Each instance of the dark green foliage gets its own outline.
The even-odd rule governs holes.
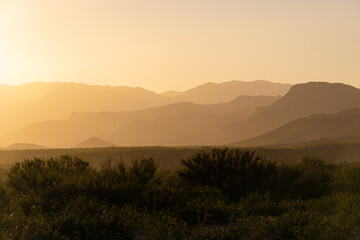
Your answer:
[[[346,186],[347,189],[345,189],[354,193],[360,193],[360,168],[359,164],[354,164],[350,166],[346,166],[342,169],[340,182],[341,186],[339,187],[343,187]]]
[[[137,212],[127,206],[121,208],[115,205],[110,206],[102,202],[94,201],[81,197],[68,203],[65,209],[59,214],[53,215],[53,224],[51,228],[51,233],[48,234],[52,237],[58,235],[70,239],[132,239],[132,229],[135,224],[135,220],[138,216]]]
[[[141,223],[143,226],[143,234],[137,238],[142,239],[161,240],[165,239],[172,240],[177,240],[184,239],[186,235],[187,231],[186,223],[180,220],[173,216],[170,212],[156,211],[152,211],[150,212],[146,212],[142,215],[141,219]]]
[[[16,194],[29,198],[28,205],[37,207],[46,212],[62,209],[69,199],[85,194],[85,191],[88,185],[88,181],[93,172],[88,163],[77,158],[73,158],[69,156],[61,156],[60,158],[44,160],[36,158],[32,160],[26,160],[21,163],[16,163],[14,167],[11,168],[8,177],[9,179],[7,183],[10,189],[16,192]],[[29,209],[25,212],[29,212],[32,208],[24,208],[24,210]]]
[[[276,183],[273,188],[275,197],[285,198],[316,198],[327,194],[330,190],[331,171],[332,165],[328,165],[325,161],[317,158],[311,158],[305,157],[300,164],[293,166],[284,165],[278,168],[276,179]]]
[[[142,204],[143,199],[143,195],[150,186],[150,184],[153,180],[157,168],[153,159],[144,159],[139,161],[138,160],[134,161],[131,167],[127,168],[121,163],[114,167],[111,166],[111,162],[108,162],[102,166],[101,171],[96,175],[91,194],[96,196],[98,198],[106,200],[109,204],[131,203],[129,202]]]
[[[89,169],[89,163],[83,161],[77,158],[73,158],[69,156],[62,156],[56,160],[52,158],[46,161],[36,158],[32,160],[25,160],[21,163],[17,163],[10,170],[8,177],[9,178],[8,185],[19,192],[24,193],[33,193],[37,194],[42,192],[45,189],[55,188],[57,184],[63,184],[71,178],[88,173]]]
[[[114,166],[108,161],[99,169],[92,168],[87,162],[68,156],[50,159],[34,159],[15,164],[9,171],[7,181],[0,186],[0,239],[126,239],[149,240],[163,239],[176,240],[181,239],[196,240],[231,240],[290,239],[309,240],[316,239],[325,240],[360,239],[360,169],[358,164],[346,164],[330,165],[321,159],[305,157],[299,165],[277,165],[248,151],[242,152],[235,149],[215,149],[210,152],[199,153],[189,160],[183,160],[182,168],[177,172],[158,172],[156,162],[152,159],[137,160],[127,167],[121,163]]]
[[[3,199],[7,208],[4,212],[10,216],[5,218],[1,223],[7,230],[1,234],[11,239],[131,239],[134,233],[135,219],[141,215],[125,204],[131,201],[132,197],[141,199],[143,188],[153,179],[156,169],[156,165],[152,159],[138,161],[134,161],[133,166],[127,169],[121,164],[114,168],[109,164],[105,165],[101,171],[94,170],[85,162],[79,159],[65,156],[59,158],[46,160],[37,158],[16,164],[10,171],[4,195],[9,195]]]
[[[254,191],[267,191],[271,185],[273,177],[276,171],[276,164],[259,157],[255,156],[255,152],[246,151],[245,153],[237,149],[226,149],[213,149],[211,153],[204,152],[195,156],[191,159],[182,161],[183,168],[178,172],[181,178],[190,183],[202,186],[212,186],[218,188],[231,199],[235,200],[238,199],[246,193]]]

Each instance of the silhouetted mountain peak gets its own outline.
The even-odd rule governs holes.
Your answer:
[[[15,143],[10,145],[5,149],[12,150],[18,150],[35,149],[45,149],[46,147],[40,145],[28,143]]]
[[[217,83],[209,82],[188,90],[181,95],[174,98],[175,100],[179,101],[190,101],[198,104],[213,103],[219,103],[228,102],[241,95],[252,96],[264,95],[269,96],[274,96],[283,95],[287,93],[291,86],[290,84],[274,83],[269,81],[261,80],[253,81],[249,82],[233,80],[221,83]]]
[[[184,94],[181,92],[173,90],[169,90],[169,91],[162,92],[161,95],[167,97],[171,97],[169,98],[174,97]]]
[[[355,92],[360,90],[352,86],[341,83],[318,82],[309,82],[307,83],[297,84],[291,87],[289,91],[284,97],[289,96],[307,96],[311,95],[316,96],[322,96],[325,94],[340,93],[344,91],[351,91]]]
[[[342,111],[337,114],[341,115],[360,115],[360,108],[355,107],[353,108],[352,108]]]
[[[221,134],[225,140],[224,141],[238,141],[254,137],[265,133],[279,127],[284,124],[295,119],[303,117],[308,117],[315,113],[333,114],[351,108],[360,107],[360,89],[341,83],[313,82],[298,84],[292,87],[287,94],[269,106],[260,108],[258,108],[254,115],[249,118],[246,122],[238,122],[227,126]]]
[[[89,139],[85,140],[85,141],[80,143],[75,146],[75,148],[89,148],[106,147],[112,147],[117,146],[117,145],[106,141],[97,137],[92,137]]]
[[[335,114],[313,114],[309,117],[305,118],[298,118],[285,124],[278,128],[257,137],[238,143],[241,145],[256,146],[263,145],[282,146],[296,144],[303,144],[311,141],[320,143],[327,139],[327,141],[339,141],[360,140],[360,108],[351,108]]]
[[[360,105],[360,90],[352,86],[340,83],[314,82],[308,82],[310,83],[299,84],[292,86],[286,95],[269,107],[269,109],[280,111],[286,111],[284,110],[300,113],[299,116],[306,114],[305,116],[312,113],[335,113],[342,110],[353,107],[356,107]]]

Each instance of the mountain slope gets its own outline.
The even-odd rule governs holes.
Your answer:
[[[5,148],[5,149],[10,150],[22,150],[39,149],[46,149],[46,147],[40,145],[28,143],[15,143],[13,144],[12,144]]]
[[[31,83],[17,86],[0,85],[0,97],[5,100],[0,102],[0,136],[20,128],[28,124],[39,121],[58,119],[62,119],[68,116],[72,112],[88,112],[113,111],[134,110],[163,105],[170,103],[169,99],[153,92],[140,88],[100,86],[72,83]]]
[[[357,139],[360,133],[360,108],[353,108],[334,114],[315,114],[307,118],[300,118],[286,124],[281,127],[260,136],[241,142],[235,145],[248,146],[257,146],[270,145],[275,146],[292,145],[302,143],[316,142],[343,141],[347,139]]]
[[[117,87],[88,85],[76,83],[40,82],[30,83],[17,86],[0,85],[0,95],[3,101],[0,101],[0,136],[7,134],[35,122],[59,119],[65,119],[70,113],[75,112],[134,111],[173,103],[184,102],[190,102],[206,104],[225,102],[229,101],[240,95],[271,95],[275,96],[285,93],[284,89],[288,89],[287,85],[281,85],[282,91],[262,91],[260,85],[276,87],[278,84],[267,82],[262,83],[256,82],[233,82],[214,84],[211,88],[206,87],[208,84],[191,89],[183,93],[174,91],[167,92],[160,94],[137,87],[138,88],[121,86]],[[202,100],[197,102],[199,96]],[[263,94],[268,92],[272,94]],[[180,97],[185,94],[184,98]]]
[[[73,148],[97,148],[102,147],[100,148],[110,147],[114,147],[118,145],[108,142],[96,137],[92,137],[92,138],[85,140],[85,141],[78,144]]]
[[[100,135],[100,137],[108,141],[111,141],[123,146],[147,146],[162,145],[166,146],[173,145],[205,145],[209,143],[208,140],[216,132],[227,123],[231,122],[232,120],[222,115],[213,115],[204,113],[186,112],[181,112],[181,113],[171,116],[150,121],[144,121],[142,120],[136,121],[114,132],[108,134]]]
[[[167,97],[171,98],[182,95],[183,93],[178,91],[172,90],[168,91],[166,91],[161,93],[161,95]]]
[[[198,105],[191,103],[178,103],[137,111],[110,112],[90,113],[75,113],[65,120],[48,121],[31,124],[17,131],[0,138],[0,145],[7,145],[16,142],[32,142],[48,146],[65,147],[71,147],[79,142],[94,136],[115,131],[137,120],[151,121],[172,116],[184,112],[190,112],[207,114],[212,115],[218,115],[227,114],[234,120],[243,120],[252,114],[256,107],[268,105],[279,99],[279,97],[265,96],[256,96],[252,97],[246,96],[240,96],[231,102],[220,104]]]
[[[182,101],[186,101],[201,104],[217,103],[226,102],[230,101],[240,95],[254,96],[263,95],[273,96],[284,95],[287,93],[291,86],[290,84],[273,83],[268,81],[260,80],[250,82],[236,81],[232,81],[221,83],[212,83],[210,82],[188,90],[177,96],[173,97],[173,100],[177,102]]]
[[[235,122],[224,128],[221,133],[217,136],[217,141],[229,143],[248,139],[265,133],[279,127],[288,122],[300,117],[307,117],[315,113],[333,114],[343,110],[355,107],[360,107],[360,89],[348,85],[337,83],[313,82],[303,84],[299,84],[292,87],[286,95],[271,105],[257,110],[248,120],[240,122]]]
[[[257,98],[264,99],[269,97],[249,97],[241,96],[233,101],[225,104],[209,105],[203,105],[197,112],[187,111],[183,111],[171,116],[160,118],[150,121],[136,121],[114,132],[106,134],[100,135],[100,137],[107,140],[121,145],[132,146],[138,145],[142,146],[155,145],[204,145],[211,144],[211,141],[222,128],[228,124],[240,119],[245,119],[244,112],[250,113],[255,109],[245,108],[244,102],[248,106],[253,106],[254,103],[258,103]],[[235,110],[237,106],[244,106],[242,108]]]

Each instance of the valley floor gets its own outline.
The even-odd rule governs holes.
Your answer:
[[[153,147],[119,147],[97,148],[42,149],[30,150],[0,150],[0,169],[8,169],[16,162],[35,157],[44,158],[49,158],[64,155],[76,156],[90,163],[92,167],[99,168],[103,162],[110,160],[115,164],[122,162],[127,166],[131,164],[133,160],[148,158],[153,158],[158,166],[159,170],[177,170],[180,166],[182,160],[187,159],[199,152],[212,150],[210,146],[201,147],[197,146],[183,147],[167,147],[155,146]],[[339,163],[346,162],[348,163],[360,161],[360,143],[340,143],[336,144],[322,144],[288,148],[242,148],[245,150],[249,149],[256,152],[257,155],[266,157],[270,160],[287,164],[299,163],[304,156],[318,157],[332,163]],[[230,147],[235,149],[235,146]]]

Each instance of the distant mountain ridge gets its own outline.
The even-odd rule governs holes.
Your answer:
[[[340,142],[360,140],[360,108],[351,108],[335,114],[314,114],[306,118],[299,118],[267,133],[254,138],[237,143],[234,145],[245,146],[289,146],[298,144],[315,143],[336,142],[336,141]]]
[[[181,102],[189,102],[196,103],[197,97],[190,94],[193,90],[189,90],[183,93],[171,91],[164,95],[160,94],[138,87],[89,85],[80,83],[58,82],[35,82],[16,86],[0,85],[0,94],[2,101],[0,101],[0,136],[20,129],[25,126],[36,122],[54,120],[65,119],[73,112],[105,112],[134,111]],[[237,97],[241,95],[250,95],[243,91],[239,91],[238,87],[234,95],[234,88],[228,88],[229,94],[224,93],[221,86],[226,86],[229,84],[224,83],[222,84],[215,84],[212,93],[201,87],[196,88],[200,95],[204,97],[201,103],[205,104],[227,102]],[[265,95],[278,96],[279,92],[276,87],[278,85],[268,82],[262,84],[273,86],[274,91],[267,91],[272,94],[255,94],[258,95]],[[255,83],[251,83],[242,82],[242,86],[244,90]],[[183,95],[185,94],[186,100],[177,97],[178,94]],[[224,96],[229,100],[225,101]],[[219,93],[214,95],[214,88],[216,93]]]
[[[46,121],[31,124],[17,131],[0,138],[0,145],[6,145],[13,142],[32,142],[48,146],[66,147],[73,146],[74,144],[94,136],[99,136],[103,139],[115,143],[112,138],[108,139],[101,137],[104,133],[110,133],[118,130],[138,120],[148,121],[152,121],[177,115],[183,112],[192,112],[195,119],[197,114],[203,114],[205,123],[207,120],[205,116],[222,115],[227,113],[232,120],[239,120],[244,119],[252,114],[258,106],[263,106],[274,102],[281,97],[263,96],[240,96],[229,103],[215,104],[199,105],[191,103],[178,103],[136,111],[110,112],[88,113],[77,113],[71,114],[70,118],[64,120]],[[139,137],[140,132],[135,136]]]
[[[34,122],[57,119],[64,119],[72,112],[88,112],[113,111],[134,110],[163,105],[170,103],[169,99],[156,93],[141,88],[121,87],[99,86],[74,83],[49,83],[42,82],[38,83],[32,83],[16,86],[0,85],[0,95],[2,99],[6,99],[6,101],[0,101],[0,136]]]
[[[294,85],[287,94],[271,105],[258,109],[248,120],[240,122],[235,122],[224,128],[217,138],[221,143],[230,143],[245,140],[260,135],[277,128],[288,122],[301,117],[307,117],[315,113],[333,114],[346,109],[360,107],[360,89],[340,83],[314,82],[310,82],[308,83]]]
[[[214,133],[218,130],[225,124],[232,121],[234,119],[229,119],[222,115],[217,115],[195,112],[180,112],[178,114],[150,121],[139,120],[135,121],[124,127],[111,133],[100,135],[100,137],[109,141],[115,142],[123,146],[155,146],[194,145],[204,145],[209,144],[208,139],[212,137]]]
[[[76,148],[96,148],[103,147],[101,148],[110,147],[115,147],[118,145],[105,141],[102,139],[96,137],[92,137],[92,138],[85,140],[85,141],[78,144],[73,147]]]
[[[88,113],[75,113],[71,114],[70,118],[63,120],[47,121],[31,124],[15,132],[0,138],[0,145],[6,145],[10,143],[22,141],[27,142],[32,142],[48,146],[67,147],[72,146],[79,142],[94,136],[98,136],[103,139],[115,143],[112,138],[108,139],[101,137],[106,133],[111,133],[125,127],[133,122],[140,120],[147,122],[170,117],[183,113],[193,113],[194,118],[198,118],[198,114],[203,114],[205,123],[207,122],[206,116],[227,115],[228,119],[237,120],[245,119],[253,113],[257,107],[270,104],[280,98],[271,96],[240,96],[228,103],[200,105],[185,102],[183,103],[178,103],[137,111],[110,112]],[[175,121],[179,124],[182,122]],[[175,118],[171,121],[177,120]],[[138,132],[137,136],[140,137]]]
[[[291,144],[317,141],[317,137],[328,138],[357,139],[357,116],[355,108],[360,108],[360,89],[339,83],[315,82],[293,85],[284,96],[238,96],[230,102],[211,104],[197,104],[189,102],[178,102],[157,94],[161,98],[172,103],[134,111],[88,111],[72,113],[69,118],[62,120],[42,121],[31,124],[19,130],[0,138],[0,145],[5,146],[15,142],[26,142],[53,147],[72,147],[79,143],[85,142],[89,146],[115,145],[128,146],[171,145],[220,145],[256,139],[255,145],[272,145],[283,144],[287,141]],[[238,85],[238,81],[221,84],[205,84],[187,92],[199,91],[205,87],[204,95],[213,96],[210,101],[219,101],[222,95],[220,89],[217,95],[209,91],[213,86],[230,87],[236,88],[233,84]],[[256,81],[248,84],[265,84],[269,83],[265,81]],[[273,131],[279,131],[279,127],[282,130],[274,135],[265,135]],[[315,130],[309,130],[312,125],[317,126]],[[186,91],[174,98],[186,95]],[[76,102],[69,101],[67,105],[73,103],[76,107]],[[104,101],[94,107],[101,107]],[[336,124],[342,125],[336,128]],[[286,125],[286,129],[281,127]]]
[[[273,96],[284,95],[288,92],[292,85],[288,84],[279,83],[275,83],[268,81],[263,80],[259,80],[247,82],[234,80],[222,83],[215,83],[209,82],[181,93],[177,93],[177,95],[174,95],[173,100],[178,101],[187,101],[199,104],[208,104],[215,103],[228,102],[240,95],[253,96],[263,95],[268,96]]]
[[[171,91],[166,91],[161,93],[162,96],[168,97],[170,98],[182,95],[184,93],[182,92],[177,91],[173,90],[169,90]]]
[[[12,144],[5,148],[5,149],[10,150],[23,150],[40,149],[46,149],[46,147],[40,145],[28,143],[15,143],[13,144]]]

